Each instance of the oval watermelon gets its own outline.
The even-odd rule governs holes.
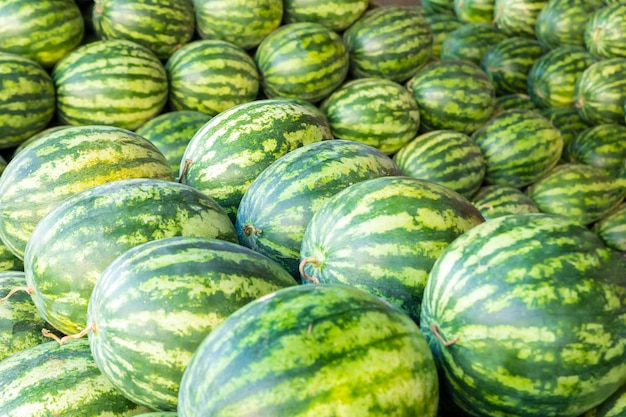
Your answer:
[[[603,169],[613,177],[618,177],[626,159],[626,126],[614,124],[605,124],[586,129],[578,134],[569,145],[567,149],[567,158],[568,162],[577,163],[581,163],[594,166]]]
[[[506,35],[490,24],[482,23],[467,23],[451,32],[447,36],[443,42],[441,47],[440,58],[446,60],[464,60],[475,64],[480,65],[481,60],[489,48],[507,39]]]
[[[287,23],[306,22],[312,22],[319,23],[335,31],[340,32],[346,29],[354,23],[367,9],[369,5],[369,0],[317,0],[313,1],[309,0],[284,0],[284,13],[283,22]]]
[[[547,0],[495,0],[493,23],[496,27],[509,36],[518,36],[535,38],[535,28],[538,16],[541,11],[548,2]]]
[[[511,186],[501,185],[486,185],[482,187],[472,196],[471,201],[480,212],[483,217],[487,220],[507,215],[525,213],[538,213],[540,211],[536,204],[523,192],[519,189]]]
[[[584,32],[584,41],[587,48],[594,56],[603,59],[621,57],[626,57],[626,4],[614,3],[595,11],[586,24]]]
[[[585,47],[584,32],[580,28],[585,26],[590,17],[596,10],[593,4],[587,0],[549,0],[538,16],[535,30],[537,39],[544,45],[550,49],[554,49],[565,45]]]
[[[598,61],[587,68],[580,76],[575,84],[574,99],[575,105],[582,119],[586,122],[593,125],[613,123],[624,124],[625,120],[626,85],[626,58],[614,58]]]

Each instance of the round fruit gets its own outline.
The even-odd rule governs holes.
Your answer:
[[[626,4],[615,3],[607,6],[596,11],[591,17],[585,26],[584,35],[585,44],[588,50],[595,56],[599,58],[607,58],[626,57]]]
[[[576,83],[574,93],[574,103],[583,121],[593,125],[616,123],[624,125],[625,117],[626,85],[626,58],[613,58],[599,61],[590,66],[581,74]]]
[[[286,23],[307,22],[314,22],[322,24],[332,30],[340,32],[346,29],[354,23],[367,9],[369,5],[369,0],[317,0],[313,1],[309,0],[283,0],[284,8],[284,17],[283,21]]]

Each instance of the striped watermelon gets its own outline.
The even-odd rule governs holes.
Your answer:
[[[448,34],[463,26],[463,22],[459,21],[455,16],[447,14],[434,14],[430,15],[425,15],[424,17],[431,31],[433,38],[431,56],[438,58],[440,57],[441,48],[444,41]]]
[[[626,4],[615,3],[602,8],[593,13],[591,17],[586,24],[584,32],[584,42],[588,50],[595,56],[602,59],[621,57],[626,57]]]
[[[84,24],[80,10],[73,0],[48,0],[42,1],[0,0],[0,14],[2,21],[0,28],[0,51],[12,53],[32,59],[44,67],[48,69],[80,44],[84,33]]]
[[[211,198],[188,186],[174,182],[154,179],[130,179],[111,182],[90,188],[68,198],[56,206],[38,223],[27,244],[24,261],[27,282],[34,292],[33,298],[41,315],[53,326],[65,334],[73,334],[85,327],[89,297],[96,282],[102,272],[111,261],[130,248],[149,241],[176,236],[194,236],[213,237],[236,242],[237,237],[233,226],[221,207]]]
[[[468,23],[486,23],[491,24],[493,17],[495,2],[495,0],[454,0],[454,10],[457,17],[460,21]]]
[[[519,188],[533,183],[552,168],[560,159],[563,147],[563,142],[559,130],[552,125],[549,121],[538,113],[530,110],[515,109],[505,111],[497,115],[474,133],[473,138],[480,148],[486,160],[485,183],[490,184],[508,185]]]
[[[544,417],[575,417],[601,403],[626,381],[626,324],[623,319],[626,314],[625,257],[605,247],[598,237],[585,227],[558,216],[533,213],[504,216],[487,221],[462,235],[448,246],[433,266],[425,291],[421,314],[421,326],[440,369],[442,384],[457,405],[473,416]]]
[[[381,6],[368,11],[344,32],[343,40],[350,54],[350,73],[355,78],[380,77],[403,83],[416,73],[427,61],[431,55],[433,40],[433,35],[424,16],[414,9],[397,6]]]
[[[96,42],[81,46],[63,58],[53,69],[52,76],[57,94],[57,111],[59,119],[64,123],[74,125],[102,124],[111,125],[133,130],[160,113],[167,100],[168,84],[167,76],[163,65],[151,51],[142,46],[127,40],[109,40]]]
[[[554,49],[566,45],[584,47],[584,31],[580,29],[585,26],[590,17],[595,12],[595,7],[587,0],[549,0],[538,16],[535,30],[537,39],[544,45],[550,49]]]
[[[162,114],[150,120],[141,126],[136,131],[137,135],[141,136],[147,139],[161,151],[167,160],[174,176],[178,175],[182,158],[186,148],[191,139],[199,129],[210,120],[211,116],[201,112],[186,110],[174,111]]]
[[[478,211],[465,197],[443,186],[424,180],[407,177],[382,177],[353,184],[330,198],[316,211],[307,227],[302,241],[300,271],[304,282],[308,281],[329,284],[343,284],[366,290],[391,302],[418,322],[422,295],[430,269],[437,258],[451,241],[484,220]]]
[[[234,223],[239,203],[246,189],[261,172],[279,157],[300,146],[323,140],[334,139],[326,120],[317,113],[303,106],[283,101],[267,99],[255,101],[236,106],[218,115],[208,122],[192,139],[187,147],[181,164],[180,181],[193,187],[213,197],[225,210]]]
[[[408,88],[413,94],[420,110],[420,124],[426,130],[455,130],[468,134],[476,130],[488,120],[494,110],[495,93],[493,85],[485,72],[479,67],[469,62],[454,60],[441,60],[432,62],[420,70],[408,83]]]
[[[591,126],[582,120],[578,111],[574,108],[549,108],[539,110],[540,114],[548,119],[561,133],[563,141],[563,157],[566,153],[567,147],[578,134]]]
[[[464,60],[479,65],[481,60],[489,48],[508,38],[507,36],[489,23],[467,23],[448,34],[442,44],[440,55],[440,59],[451,60]]]
[[[420,2],[426,13],[426,15],[441,14],[447,14],[452,16],[456,16],[454,8],[454,0],[421,0]]]
[[[284,17],[283,21],[286,23],[307,22],[314,22],[322,24],[332,30],[339,32],[345,30],[355,22],[367,9],[369,5],[369,0],[296,0],[284,0]]]
[[[7,417],[77,417],[127,417],[145,413],[150,410],[132,403],[116,390],[99,370],[94,360],[87,340],[83,340],[62,346],[53,341],[39,344],[0,361],[0,415]]]
[[[276,263],[253,251],[231,242],[201,237],[173,237],[149,242],[135,247],[123,253],[107,266],[96,283],[89,301],[87,323],[91,328],[89,339],[92,353],[100,370],[125,397],[136,403],[155,410],[176,411],[179,385],[183,372],[197,347],[210,332],[229,315],[253,300],[282,288],[297,285],[296,281]]]
[[[493,24],[503,32],[509,36],[518,36],[535,38],[535,28],[538,16],[541,11],[547,3],[547,0],[495,0]]]
[[[269,98],[280,96],[293,97],[315,102],[320,101],[342,84],[348,72],[349,66],[349,54],[340,36],[335,32],[318,23],[308,22],[285,24],[265,38],[258,47],[254,56],[261,77],[263,93]]]
[[[200,37],[206,39],[218,39],[227,41],[245,49],[250,49],[255,47],[281,24],[284,9],[282,0],[193,0],[197,27]]]
[[[52,80],[46,71],[36,62],[31,59],[16,54],[0,52],[0,90],[2,94],[0,98],[0,148],[10,148],[18,145],[29,137],[44,129],[53,117],[55,110],[55,92]]]
[[[603,170],[590,165],[580,164],[563,164],[555,167],[544,176],[529,187],[527,191],[529,196],[537,205],[542,212],[561,215],[581,224],[587,225],[600,219],[620,204],[626,195],[626,181],[617,179],[610,176]]]
[[[594,224],[592,230],[604,241],[607,246],[626,253],[626,203],[622,203],[618,207],[607,214]]]
[[[12,251],[0,240],[0,271],[23,271],[24,266],[22,260],[14,255]]]
[[[181,47],[170,57],[165,66],[170,85],[169,94],[169,103],[174,110],[188,110],[199,111],[213,116],[236,105],[251,101],[255,99],[259,90],[259,74],[254,61],[246,51],[234,44],[220,40],[197,40]]]
[[[595,125],[600,124],[615,123],[624,124],[625,120],[626,84],[626,58],[612,58],[614,59],[601,60],[592,65],[583,72],[576,82],[574,95],[575,99],[575,106],[578,110],[581,117],[585,122]]]
[[[240,243],[261,253],[276,261],[295,277],[299,278],[298,267],[302,242],[306,227],[314,214],[330,197],[354,183],[383,176],[401,176],[402,172],[388,156],[371,146],[358,142],[338,139],[313,143],[291,151],[270,165],[256,177],[243,196],[237,214],[235,226]]]
[[[546,51],[544,46],[534,39],[519,37],[509,37],[486,50],[480,61],[480,65],[490,78],[498,94],[502,95],[511,94],[527,93],[527,79],[528,73],[536,60],[540,58]]]
[[[7,247],[19,258],[23,258],[26,244],[37,224],[46,214],[60,202],[81,191],[99,184],[126,178],[153,178],[167,180],[174,179],[167,161],[161,152],[149,141],[127,130],[109,126],[77,126],[53,131],[26,147],[10,161],[0,180],[0,237]]]
[[[493,112],[492,117],[503,112],[507,110],[521,109],[526,110],[537,110],[535,105],[527,94],[516,93],[514,94],[507,94],[496,98],[495,107]]]
[[[437,373],[431,354],[417,326],[402,312],[364,291],[337,285],[307,285],[284,289],[250,303],[229,317],[205,339],[194,354],[181,382],[178,413],[180,417],[205,416],[221,417],[253,415],[278,417],[395,416],[435,417],[437,413],[438,387]]]
[[[387,154],[392,154],[414,138],[418,132],[420,117],[418,106],[411,93],[401,85],[390,80],[379,78],[360,78],[343,84],[321,103],[320,108],[324,113],[330,125],[334,138],[361,142],[372,146]]]
[[[484,178],[486,163],[481,151],[477,144],[467,135],[459,132],[446,130],[430,132],[420,135],[399,150],[393,157],[394,161],[406,176],[427,180],[437,183],[457,192],[468,199],[478,190]]]
[[[472,196],[471,201],[485,219],[488,220],[507,215],[526,213],[538,213],[539,209],[535,203],[524,193],[519,189],[511,186],[501,185],[486,185],[482,187]]]
[[[626,159],[626,126],[614,124],[607,124],[591,127],[581,132],[569,145],[567,149],[567,158],[568,162],[588,164],[603,169],[613,177],[618,177]]]
[[[528,73],[527,79],[528,93],[535,105],[540,108],[561,107],[572,107],[574,103],[574,93],[576,82],[583,72],[597,61],[585,48],[577,46],[561,46],[538,58]]]

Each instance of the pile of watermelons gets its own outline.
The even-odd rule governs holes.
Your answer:
[[[382,6],[359,0],[0,0],[0,355],[0,417],[117,417],[138,415],[196,417],[465,417],[626,417],[626,2],[618,0],[422,0],[422,7]]]

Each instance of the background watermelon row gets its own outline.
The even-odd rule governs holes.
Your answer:
[[[363,1],[166,2],[118,0],[90,2],[56,1],[34,3],[0,0],[0,14],[30,21],[0,31],[0,66],[5,101],[0,101],[0,129],[6,161],[0,180],[0,238],[3,244],[2,326],[0,414],[11,416],[75,415],[137,415],[161,409],[157,415],[304,415],[537,416],[619,415],[624,412],[626,316],[626,204],[625,62],[622,5],[579,1],[423,2],[423,7],[382,7]]]

